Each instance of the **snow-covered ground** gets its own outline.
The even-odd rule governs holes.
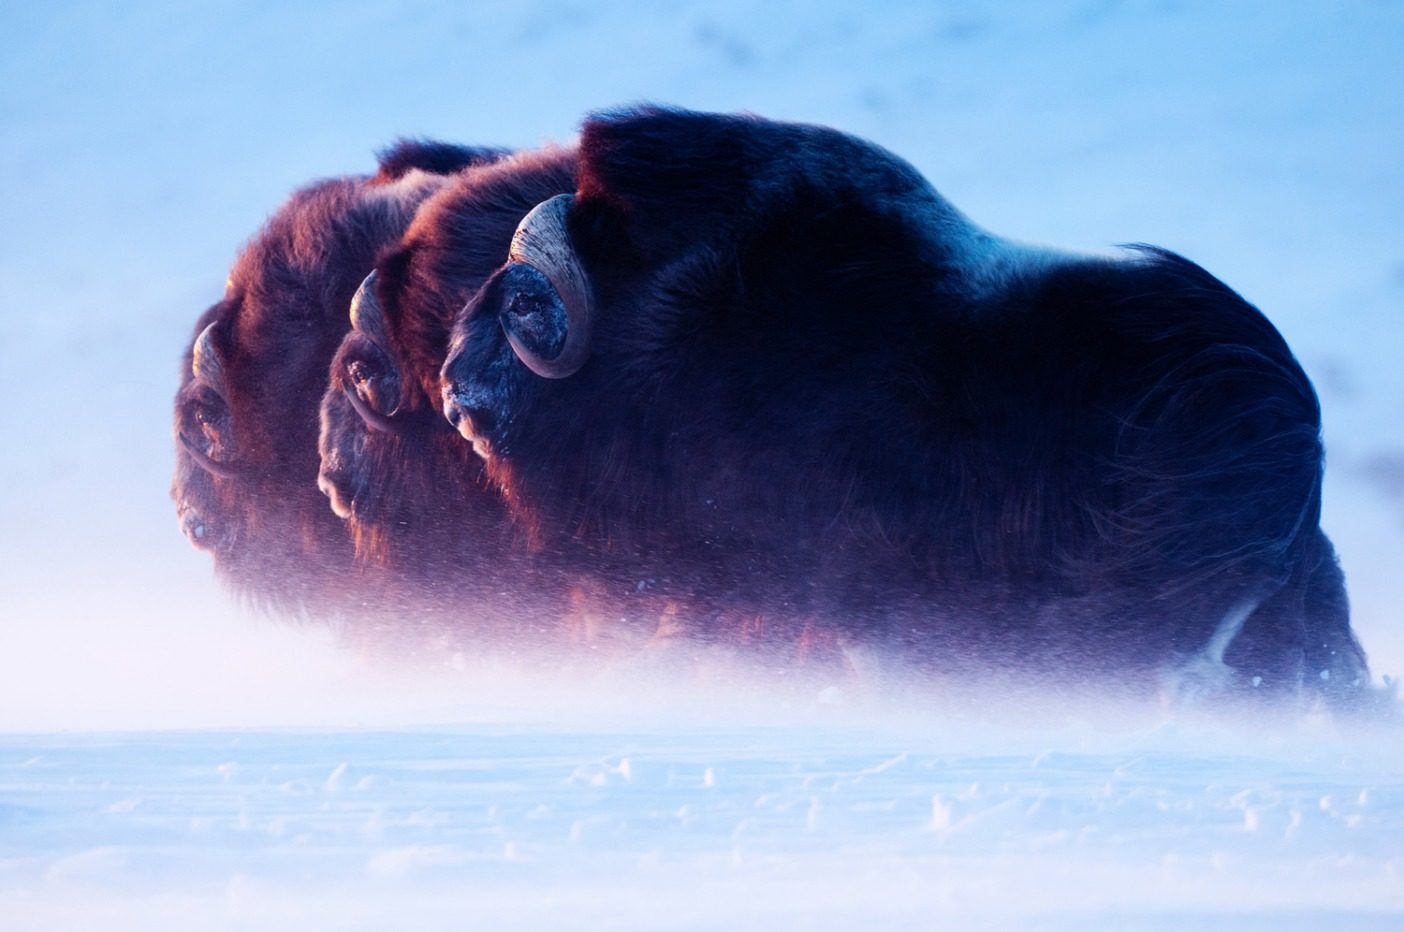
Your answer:
[[[1379,674],[1404,674],[1404,366],[1404,3],[1047,0],[1043,2],[579,3],[90,3],[6,4],[0,18],[0,527],[0,928],[305,927],[735,927],[984,924],[1318,927],[1404,924],[1404,752],[1399,737],[1203,730],[976,727],[850,711],[835,719],[819,703],[756,710],[732,696],[709,716],[692,704],[670,717],[667,697],[623,700],[506,677],[486,685],[452,669],[413,676],[337,650],[323,632],[249,616],[231,603],[177,531],[169,499],[169,408],[180,351],[196,314],[218,296],[233,252],[292,188],[313,177],[369,169],[373,149],[405,133],[519,146],[569,138],[586,110],[642,99],[835,124],[907,156],[974,220],[1007,235],[1073,247],[1152,241],[1193,257],[1259,304],[1285,333],[1321,389],[1330,455],[1325,523],[1343,555],[1359,630]],[[648,703],[648,723],[612,719],[622,705]]]
[[[483,726],[455,730],[194,732],[0,737],[0,910],[6,928],[201,929],[683,929],[1042,928],[1397,929],[1404,920],[1404,780],[1398,757],[1318,738],[1308,754],[1263,740],[1224,746],[1220,737],[1162,732],[1132,737],[1062,730],[1056,738],[1004,730],[912,732],[850,728],[690,727],[626,732]]]

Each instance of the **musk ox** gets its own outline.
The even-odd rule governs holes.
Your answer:
[[[1369,691],[1366,659],[1350,628],[1342,571],[1319,524],[1323,457],[1318,403],[1308,377],[1262,313],[1200,267],[1166,250],[1138,245],[1101,257],[1017,245],[974,226],[906,162],[873,145],[827,128],[651,108],[599,115],[583,126],[575,192],[543,201],[519,225],[507,260],[462,308],[441,375],[444,413],[480,455],[515,515],[547,549],[570,540],[587,565],[725,597],[774,615],[822,618],[852,644],[895,650],[931,669],[978,675],[988,670],[1153,691],[1315,701],[1353,709]],[[453,269],[423,289],[458,296]]]
[[[418,615],[456,645],[469,639],[478,650],[528,642],[536,649],[569,640],[590,642],[595,657],[628,655],[650,636],[669,606],[632,586],[610,585],[597,565],[588,572],[570,572],[588,561],[588,553],[563,557],[561,546],[547,552],[529,546],[525,527],[512,522],[500,491],[487,480],[483,462],[441,415],[439,380],[451,325],[468,298],[506,261],[511,240],[523,217],[540,202],[575,189],[575,152],[548,148],[463,171],[424,203],[400,242],[386,249],[351,302],[351,328],[333,359],[321,409],[319,486],[349,527],[361,573],[396,579],[397,600],[414,604]]]
[[[574,154],[567,150],[522,153],[461,172],[424,203],[400,242],[385,249],[351,303],[351,327],[333,358],[321,407],[318,485],[329,498],[332,510],[347,522],[362,571],[392,576],[426,619],[441,618],[462,634],[529,633],[546,619],[564,615],[563,588],[547,562],[529,559],[519,530],[512,525],[500,495],[486,480],[482,462],[440,415],[438,377],[454,315],[506,258],[509,243],[523,216],[540,201],[574,189]]]
[[[218,574],[236,591],[268,606],[292,611],[329,612],[356,606],[364,595],[350,580],[352,543],[317,493],[317,403],[325,386],[327,365],[347,327],[346,305],[380,249],[400,237],[421,201],[444,182],[443,173],[502,157],[502,151],[406,140],[383,153],[377,175],[338,178],[315,183],[295,193],[240,253],[229,275],[223,298],[201,315],[183,361],[181,384],[175,400],[176,465],[172,493],[182,526],[193,544],[212,553]]]

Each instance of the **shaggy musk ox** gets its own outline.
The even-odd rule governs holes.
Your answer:
[[[596,564],[691,591],[721,592],[762,611],[824,619],[851,644],[892,650],[933,670],[1030,674],[1145,692],[1315,700],[1350,709],[1368,695],[1366,659],[1350,629],[1342,573],[1319,523],[1323,456],[1318,403],[1309,381],[1277,331],[1255,308],[1198,266],[1165,250],[1137,245],[1105,258],[1024,247],[980,230],[943,199],[911,166],[876,146],[826,128],[657,109],[604,114],[583,127],[575,193],[544,201],[519,226],[509,258],[462,309],[442,373],[443,411],[482,456],[515,513],[548,549],[571,540]]]
[[[543,200],[575,188],[574,153],[551,149],[513,155],[501,161],[461,172],[425,203],[399,243],[385,250],[351,303],[351,327],[333,358],[321,409],[319,484],[337,515],[347,520],[361,565],[401,579],[405,590],[422,593],[423,608],[457,622],[473,620],[464,633],[479,634],[504,626],[525,634],[544,618],[562,615],[562,587],[543,562],[530,560],[498,492],[486,481],[482,462],[440,415],[439,373],[454,315],[506,258],[513,234],[525,214]]]
[[[637,579],[613,579],[593,553],[564,542],[547,552],[528,547],[528,529],[512,521],[498,488],[488,481],[482,460],[441,416],[439,382],[451,325],[462,307],[506,260],[513,237],[524,216],[539,203],[576,188],[574,151],[550,149],[522,153],[462,172],[424,203],[399,244],[386,249],[352,301],[351,327],[332,362],[321,410],[319,483],[334,512],[348,521],[360,565],[368,572],[397,578],[402,592],[420,593],[420,615],[445,622],[439,627],[446,638],[469,637],[479,649],[528,641],[534,649],[573,640],[589,641],[594,660],[627,656],[644,644],[678,607],[665,597],[638,590]]]
[[[350,541],[317,492],[317,402],[325,386],[327,365],[347,327],[346,305],[380,249],[402,235],[419,203],[445,180],[440,174],[501,157],[500,151],[409,140],[382,153],[378,175],[325,180],[297,191],[240,253],[229,275],[224,297],[201,315],[184,359],[181,385],[175,400],[176,469],[172,491],[181,524],[194,545],[213,553],[217,571],[235,590],[262,603],[287,610],[321,612],[357,605],[364,596],[346,577],[352,564]]]

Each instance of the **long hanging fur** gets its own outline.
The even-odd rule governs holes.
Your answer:
[[[851,639],[903,643],[935,668],[989,664],[1038,672],[1157,671],[1203,650],[1234,605],[1258,604],[1224,654],[1237,690],[1281,697],[1317,694],[1344,708],[1369,676],[1350,629],[1342,580],[1319,524],[1322,459],[1319,404],[1304,372],[1266,317],[1203,269],[1168,251],[1137,245],[1112,256],[1083,256],[1018,246],[973,226],[908,165],[880,148],[826,128],[643,107],[596,116],[583,129],[570,236],[592,284],[597,315],[591,360],[571,379],[541,380],[515,362],[496,322],[502,290],[491,276],[457,316],[444,373],[446,387],[497,402],[487,429],[488,472],[544,548],[573,547],[582,569],[646,581],[690,599],[705,593],[780,616],[825,616]],[[458,285],[448,268],[429,292]]]
[[[295,192],[240,252],[229,275],[224,298],[199,316],[195,334],[215,323],[213,344],[224,366],[225,396],[214,394],[192,377],[190,349],[184,356],[175,404],[176,466],[172,492],[182,522],[195,545],[212,552],[217,572],[235,591],[256,604],[296,614],[336,614],[357,608],[365,595],[355,589],[349,537],[317,491],[317,402],[325,388],[327,365],[347,327],[347,302],[380,250],[403,234],[420,202],[444,179],[435,175],[502,157],[499,150],[404,140],[384,152],[378,174],[322,180]],[[230,476],[215,476],[187,451],[186,444],[198,444],[196,451],[233,466]]]

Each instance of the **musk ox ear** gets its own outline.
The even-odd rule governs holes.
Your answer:
[[[394,433],[397,427],[391,420],[400,408],[401,378],[396,364],[390,332],[377,291],[377,274],[374,270],[364,280],[353,297],[349,312],[353,332],[359,339],[347,343],[344,352],[338,354],[333,364],[341,368],[336,375],[351,405],[368,425],[377,430]]]
[[[573,196],[565,193],[551,198],[532,209],[520,223],[509,246],[509,263],[496,284],[500,297],[499,321],[515,354],[530,370],[544,378],[559,379],[575,374],[584,364],[590,352],[593,310],[590,284],[571,242],[567,222]]]
[[[491,164],[510,154],[510,150],[493,147],[470,147],[424,139],[400,139],[377,153],[379,171],[376,180],[382,182],[396,181],[415,169],[438,175],[451,174],[472,166]]]

